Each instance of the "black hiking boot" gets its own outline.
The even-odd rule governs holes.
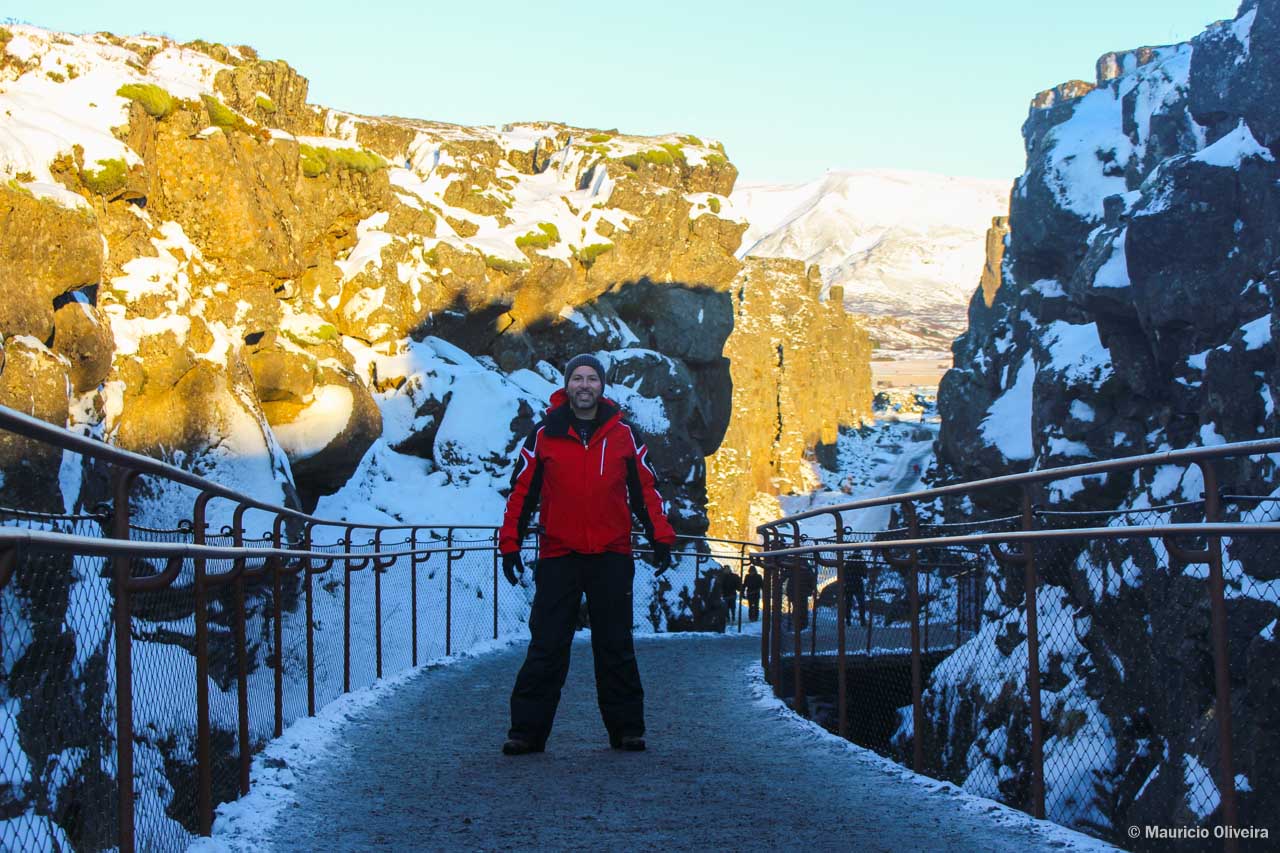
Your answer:
[[[626,751],[646,751],[646,743],[644,738],[640,736],[630,735],[610,737],[610,742],[611,748]]]
[[[535,746],[526,741],[516,738],[510,738],[503,743],[502,750],[504,755],[512,756],[533,753],[543,752],[544,748]]]

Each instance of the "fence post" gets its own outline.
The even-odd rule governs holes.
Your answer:
[[[762,556],[760,563],[762,574],[761,602],[762,606],[760,615],[761,625],[761,666],[767,679],[771,675],[770,664],[771,620],[772,593],[770,565],[772,561]],[[764,546],[762,553],[766,553],[772,541],[768,534],[764,534],[762,538]]]
[[[375,594],[375,617],[376,679],[380,680],[383,676],[383,652],[381,608],[381,576],[385,568],[390,568],[384,565],[381,558],[382,546],[381,540],[382,528],[375,529],[374,551],[378,556],[374,558],[373,563]]]
[[[282,584],[281,575],[283,568],[283,560],[277,556],[273,564],[272,579],[272,591],[273,644],[276,660],[276,664],[273,681],[274,703],[273,737],[281,737],[283,728],[283,675],[284,661],[282,643]],[[273,528],[272,546],[278,551],[282,546],[282,527],[285,516],[278,513]]]
[[[736,597],[737,606],[736,611],[737,630],[740,635],[742,632],[742,623],[743,601],[745,594],[746,560],[747,561],[746,551],[747,545],[740,545],[739,568],[739,578],[738,593]]]
[[[130,557],[122,555],[112,558],[115,592],[114,606],[116,701],[116,718],[118,840],[121,853],[132,853],[135,847],[134,814],[133,732],[131,642]],[[129,518],[129,492],[139,472],[118,468],[113,475],[113,538],[125,540],[130,539]]]
[[[1022,551],[1025,562],[1025,576],[1028,635],[1028,687],[1031,718],[1032,780],[1033,816],[1038,819],[1045,819],[1045,794],[1043,760],[1043,727],[1042,723],[1037,594],[1038,578],[1033,541],[1029,540],[1023,543]],[[1035,517],[1030,486],[1023,485],[1022,490],[1022,529],[1028,531],[1035,529]]]
[[[351,600],[351,559],[343,560],[344,572],[344,605],[343,610],[344,620],[343,643],[343,693],[350,692],[350,668]],[[355,526],[347,526],[344,541],[344,553],[351,554]]]
[[[1218,725],[1219,749],[1219,787],[1223,824],[1231,830],[1237,826],[1236,786],[1233,765],[1233,734],[1231,714],[1230,682],[1226,610],[1221,535],[1206,536],[1206,546],[1209,575],[1208,589],[1211,609],[1211,632],[1215,677],[1215,715]],[[1221,504],[1216,471],[1208,459],[1197,462],[1203,476],[1205,509],[1205,522],[1214,523],[1221,521]],[[1228,831],[1224,846],[1229,852],[1238,849],[1238,839]]]
[[[918,571],[919,559],[918,547],[913,546],[908,557],[907,573],[909,584],[909,599],[911,614],[911,667],[913,722],[913,770],[918,773],[923,771],[923,738],[922,667],[920,645],[920,608]],[[908,536],[912,539],[919,538],[918,518],[912,502],[903,502],[902,506],[908,525]]]
[[[496,640],[499,635],[499,609],[498,605],[499,583],[499,531],[495,530],[493,534],[493,599],[492,603],[493,615],[493,639]]]
[[[770,603],[773,627],[770,639],[770,665],[775,696],[782,698],[781,676],[782,627],[781,623],[783,604],[783,585],[781,563],[776,559],[773,567],[772,596]]]
[[[849,616],[846,594],[845,553],[842,549],[835,552],[836,558],[837,634],[837,703],[838,735],[843,738],[848,738],[846,630]],[[840,513],[836,512],[833,516],[834,520],[837,546],[844,544],[844,527]]]
[[[206,559],[194,558],[193,589],[196,654],[197,780],[198,792],[197,801],[199,834],[206,836],[211,835],[212,817],[212,786],[210,714],[208,681],[209,677],[208,592],[206,581]],[[215,496],[209,492],[202,492],[196,499],[193,511],[193,542],[198,545],[206,544],[206,511],[208,502]]]
[[[454,557],[453,546],[454,531],[451,526],[447,531],[446,550],[446,601],[445,650],[446,656],[451,656],[452,624],[452,573]]]
[[[240,558],[234,562],[237,569],[233,583],[234,615],[234,642],[237,665],[237,693],[239,789],[241,797],[248,793],[250,777],[250,760],[247,651],[246,632],[244,574],[246,559]],[[234,547],[244,547],[244,533],[243,516],[248,507],[239,503],[233,516],[233,527],[232,534]]]
[[[305,628],[306,646],[307,678],[308,716],[315,716],[316,710],[315,687],[315,668],[314,625],[313,580],[314,570],[312,558],[307,556],[303,574],[305,585],[305,608],[306,624]],[[307,522],[304,534],[304,550],[311,552],[313,545],[313,530],[316,522]]]
[[[417,537],[419,528],[415,527],[411,531],[411,550],[414,552],[411,557],[411,581],[410,588],[411,610],[411,663],[415,668],[418,664],[418,624],[417,601],[417,568],[419,564],[418,545]]]
[[[803,556],[797,555],[791,559],[791,573],[790,580],[792,585],[791,608],[793,635],[793,656],[794,706],[796,712],[807,716],[808,711],[801,666],[802,648],[802,631],[799,618],[807,611],[807,597],[803,594],[805,590],[802,573],[807,571],[803,564]],[[792,522],[794,547],[801,547],[801,536],[798,523]]]

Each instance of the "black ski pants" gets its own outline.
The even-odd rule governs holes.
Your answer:
[[[598,704],[611,743],[621,737],[644,735],[643,692],[632,639],[632,587],[635,569],[631,555],[606,553],[590,555],[575,554],[539,560],[534,573],[536,588],[530,616],[531,639],[525,661],[517,677],[511,698],[511,728],[508,737],[523,740],[540,749],[548,739],[569,666],[571,646],[584,592],[588,607]]]

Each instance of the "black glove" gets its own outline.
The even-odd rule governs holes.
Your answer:
[[[671,549],[669,545],[660,542],[656,542],[652,544],[653,558],[653,564],[655,568],[654,576],[657,577],[666,572],[672,566]]]
[[[525,570],[521,555],[519,551],[513,551],[513,552],[502,555],[502,566],[504,574],[508,582],[515,587],[519,582],[517,575],[522,576]]]

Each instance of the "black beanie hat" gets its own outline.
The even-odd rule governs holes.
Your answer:
[[[573,373],[575,369],[584,365],[593,369],[600,378],[602,387],[606,384],[606,373],[602,364],[595,356],[588,354],[580,354],[571,359],[566,366],[564,373],[566,387],[567,387],[569,378]]]

